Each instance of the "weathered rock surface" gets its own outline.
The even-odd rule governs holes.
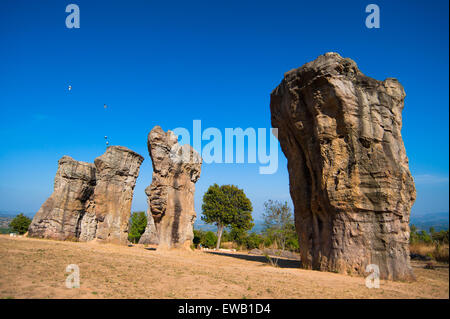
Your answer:
[[[128,224],[131,212],[131,201],[136,180],[143,157],[127,148],[119,146],[110,146],[104,154],[96,159],[94,164],[76,161],[69,156],[65,156],[60,159],[57,173],[55,179],[54,192],[46,201],[35,216],[29,228],[29,236],[62,240],[73,240],[86,241],[97,239],[115,243],[126,244],[127,240]]]
[[[146,231],[146,237],[157,238],[158,248],[189,248],[193,238],[193,226],[196,216],[194,205],[195,184],[200,176],[202,160],[200,155],[189,145],[180,146],[177,141],[177,136],[170,130],[165,133],[159,126],[155,126],[148,135],[148,149],[152,160],[153,170],[152,184],[145,189],[148,197],[149,209],[151,213]],[[154,232],[150,229],[154,226]]]
[[[154,221],[150,208],[149,197],[147,200],[148,204],[147,215],[147,226],[138,243],[141,244],[151,244],[155,245],[159,244],[159,239],[157,233],[156,227]]]
[[[90,202],[96,185],[95,168],[93,164],[77,161],[68,156],[63,156],[58,162],[58,169],[55,177],[53,193],[45,202],[34,217],[32,222],[29,227],[28,236],[35,237],[48,238],[62,240],[74,239],[78,238],[81,231],[81,221]]]
[[[128,228],[131,211],[133,192],[140,167],[144,159],[142,156],[124,147],[118,146],[110,146],[102,156],[96,158],[94,163],[96,168],[97,182],[94,193],[95,215],[98,222],[97,227],[96,238],[102,240],[119,244],[127,244],[128,240]]]
[[[408,167],[408,161],[401,135],[402,112],[405,95],[404,89],[396,79],[390,78],[380,81],[368,77],[361,73],[354,61],[334,53],[328,53],[297,69],[287,72],[281,83],[271,94],[271,107],[272,126],[278,128],[278,136],[282,149],[288,160],[291,196],[294,204],[296,228],[298,232],[303,268],[367,275],[365,271],[367,264],[379,265],[381,279],[407,280],[413,278],[408,248],[410,209],[415,200],[415,186]]]

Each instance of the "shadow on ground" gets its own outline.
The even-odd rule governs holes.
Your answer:
[[[206,253],[212,254],[235,258],[240,259],[267,264],[268,264],[268,259],[264,256],[255,255],[237,254],[221,252],[210,251]],[[278,267],[283,268],[300,268],[301,264],[300,260],[297,260],[281,258],[278,261]],[[272,257],[272,259],[276,259],[276,257]]]

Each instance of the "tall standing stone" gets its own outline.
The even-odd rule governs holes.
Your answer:
[[[152,214],[150,210],[150,205],[149,198],[147,198],[148,207],[147,210],[147,224],[144,232],[140,238],[138,243],[141,244],[150,244],[155,245],[159,244],[159,240],[156,228]],[[149,195],[148,193],[147,196]]]
[[[152,184],[145,190],[148,197],[149,209],[151,213],[143,242],[150,238],[158,243],[158,248],[189,248],[193,238],[193,226],[196,216],[194,205],[195,184],[200,176],[202,160],[199,154],[189,145],[180,146],[177,141],[177,136],[171,131],[164,132],[159,126],[155,126],[148,135],[148,149],[152,160],[153,170]]]
[[[28,236],[61,240],[68,240],[78,238],[81,231],[81,225],[86,209],[92,199],[96,183],[95,172],[95,168],[93,164],[77,161],[68,156],[63,156],[58,162],[58,169],[55,177],[54,186],[54,190],[50,197],[46,200],[34,217],[29,227]]]
[[[381,278],[399,280],[413,278],[409,255],[409,223],[410,209],[415,200],[416,193],[401,135],[402,116],[405,94],[403,87],[396,79],[390,78],[383,81],[378,81],[362,74],[353,60],[342,57],[336,53],[328,53],[297,69],[287,72],[279,86],[272,92],[270,107],[273,127],[277,127],[281,147],[287,158],[290,183],[290,191],[295,210],[295,221],[299,239],[302,263],[305,268],[367,275],[366,266],[370,264],[378,265]]]
[[[96,234],[96,239],[119,244],[127,244],[128,240],[128,231],[129,221],[131,214],[131,207],[134,189],[139,172],[140,166],[144,159],[142,156],[122,146],[110,146],[104,154],[94,160],[97,174],[97,184],[94,191],[95,215],[98,222]]]

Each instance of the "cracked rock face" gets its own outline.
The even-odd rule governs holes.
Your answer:
[[[342,57],[336,53],[328,53],[297,69],[287,72],[279,86],[272,92],[270,105],[272,126],[278,128],[278,136],[282,149],[288,160],[290,191],[295,210],[295,221],[299,239],[303,268],[367,275],[366,266],[370,264],[378,265],[381,279],[407,280],[413,279],[409,256],[409,222],[410,210],[416,196],[414,183],[408,165],[408,161],[401,135],[402,116],[405,94],[403,87],[396,79],[388,78],[382,82],[363,75],[353,60]]]
[[[102,240],[109,242],[126,245],[128,242],[128,230],[134,187],[139,174],[139,170],[144,158],[138,154],[124,147],[118,146],[110,146],[104,154],[96,158],[94,162],[96,167],[97,183],[94,193],[95,211],[95,215],[98,222],[97,227],[96,238]]]
[[[158,248],[189,248],[193,238],[193,226],[196,216],[194,205],[195,184],[200,176],[202,160],[200,155],[189,145],[180,146],[177,141],[177,136],[171,131],[164,132],[159,126],[155,126],[148,136],[148,148],[152,160],[153,170],[152,184],[146,188],[150,212],[148,224],[142,244],[150,237],[159,244]]]
[[[110,146],[104,154],[96,159],[94,164],[76,161],[67,155],[60,159],[57,173],[55,179],[54,192],[42,206],[34,218],[29,228],[29,236],[62,240],[72,240],[87,241],[95,239],[121,244],[127,244],[128,224],[131,212],[131,203],[133,191],[143,157],[127,148],[119,146]]]
[[[58,169],[55,177],[53,193],[45,202],[34,217],[32,222],[29,227],[28,235],[31,237],[37,237],[61,240],[74,240],[79,237],[81,230],[81,222],[86,210],[86,206],[90,201],[93,194],[96,182],[95,173],[95,168],[93,164],[77,161],[68,156],[63,156],[58,162]]]

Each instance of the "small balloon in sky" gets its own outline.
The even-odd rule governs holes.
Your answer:
[[[105,110],[107,107],[107,105],[105,103],[104,106]]]
[[[69,92],[70,90],[71,92],[72,87],[70,84],[68,87]]]
[[[106,139],[107,139],[107,136],[103,137]]]
[[[109,142],[106,142],[106,145],[109,145]]]

